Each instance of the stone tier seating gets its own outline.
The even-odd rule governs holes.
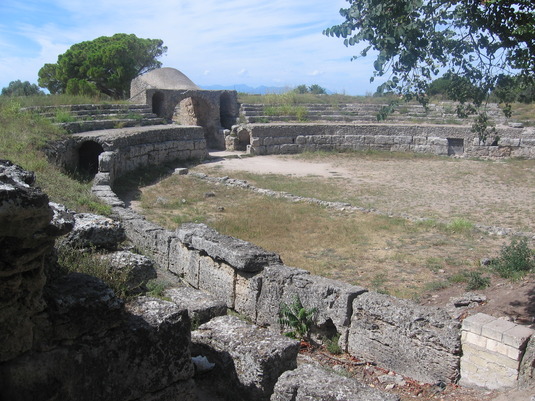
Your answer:
[[[23,108],[22,110],[34,112],[53,121],[59,126],[71,133],[76,133],[97,130],[128,127],[158,125],[166,123],[166,121],[153,113],[151,107],[143,104],[83,104],[81,105],[41,106]],[[64,123],[60,120],[73,120]]]
[[[377,123],[377,113],[387,104],[361,104],[357,103],[345,104],[303,104],[295,106],[305,108],[306,112],[301,118],[291,115],[269,115],[269,105],[261,104],[249,104],[245,103],[241,105],[240,112],[245,118],[248,123],[287,122],[291,121],[330,122],[361,122]],[[459,119],[456,114],[454,103],[442,103],[440,104],[430,104],[427,111],[420,104],[402,104],[383,122],[390,123],[410,123],[447,124],[470,124],[472,119]],[[491,105],[489,113],[496,123],[504,123],[505,119],[502,112],[497,105]]]

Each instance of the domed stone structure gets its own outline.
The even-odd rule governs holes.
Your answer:
[[[136,78],[131,83],[130,96],[130,102],[150,105],[154,114],[173,122],[183,125],[200,126],[204,128],[207,147],[214,149],[225,149],[225,143],[223,130],[231,128],[236,122],[239,112],[239,108],[236,91],[215,91],[203,90],[194,83],[184,74],[176,69],[167,67],[153,70]]]
[[[202,90],[184,74],[178,70],[173,68],[166,67],[153,70],[147,73],[137,77],[131,82],[131,96],[134,97],[140,92],[150,88],[155,89],[178,90]]]

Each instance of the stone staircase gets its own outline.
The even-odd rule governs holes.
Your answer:
[[[142,104],[82,104],[80,105],[42,106],[28,107],[21,110],[32,112],[49,119],[57,125],[63,128],[70,133],[75,133],[98,130],[128,127],[139,126],[145,126],[165,124],[165,120],[155,115],[149,106]]]
[[[359,123],[378,123],[377,114],[386,104],[303,104],[286,107],[273,106],[262,104],[249,104],[243,103],[240,108],[240,113],[247,123],[300,122],[330,122]],[[471,124],[471,119],[461,119],[457,117],[454,103],[442,103],[440,104],[430,104],[427,112],[420,104],[400,104],[382,123],[409,123],[446,124]],[[505,122],[503,114],[497,105],[491,105],[489,113],[496,123],[500,124]],[[290,114],[284,114],[283,110],[291,110]]]

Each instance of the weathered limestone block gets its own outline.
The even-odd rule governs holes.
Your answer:
[[[181,309],[186,309],[190,317],[191,321],[198,325],[205,323],[217,316],[222,316],[227,314],[227,307],[225,303],[205,291],[197,290],[190,287],[183,286],[169,289],[164,292],[165,296],[170,298]]]
[[[412,302],[373,292],[368,292],[357,297],[353,302],[353,314],[348,339],[348,352],[362,359],[375,361],[381,366],[423,382],[434,383],[440,381],[449,382],[457,380],[460,348],[459,324],[441,309],[418,306]]]
[[[304,364],[293,370],[284,372],[279,379],[275,386],[271,401],[321,401],[325,400],[340,401],[351,401],[355,400],[370,401],[398,401],[399,397],[395,395],[386,393],[362,384],[355,380],[337,374],[309,364]]]
[[[114,170],[114,166],[115,152],[107,151],[101,153],[98,158],[98,165],[99,163],[98,170],[99,172],[108,173]]]
[[[261,326],[273,326],[275,329],[280,328],[278,321],[278,313],[281,302],[292,302],[295,293],[292,291],[287,291],[286,287],[293,287],[293,283],[296,277],[309,275],[311,274],[307,271],[282,265],[272,265],[265,268],[262,273],[262,283],[260,293],[258,297],[256,323]]]
[[[535,336],[531,336],[527,344],[520,366],[518,381],[520,386],[525,387],[531,387],[535,385]]]
[[[209,361],[217,363],[213,373],[214,377],[224,381],[227,389],[235,400],[268,400],[279,377],[285,371],[296,368],[297,364],[296,359],[299,347],[299,342],[274,333],[269,330],[245,322],[236,317],[230,316],[221,316],[213,319],[209,322],[200,326],[198,330],[192,332],[192,355],[205,355]]]
[[[177,229],[176,233],[178,238],[186,245],[197,250],[206,252],[210,257],[224,261],[237,270],[252,272],[260,270],[269,264],[276,263],[280,263],[280,258],[277,254],[263,250],[263,249],[248,242],[235,238],[221,234],[214,230],[203,224],[188,223],[183,225]]]
[[[234,302],[235,296],[234,291],[236,276],[236,270],[231,266],[226,263],[213,259],[209,256],[200,256],[199,263],[199,281],[198,288],[206,291],[212,294],[219,299],[225,302],[226,306],[230,308],[234,308]]]
[[[257,301],[259,297],[262,286],[263,277],[262,272],[249,273],[241,271],[237,271],[236,274],[235,289],[234,293],[235,297],[234,302],[234,310],[248,317],[253,321],[257,321]]]
[[[353,310],[353,300],[360,295],[368,291],[362,287],[356,286],[339,281],[313,275],[303,276],[296,276],[294,283],[296,291],[305,307],[316,309],[315,324],[320,333],[324,330],[326,335],[330,335],[329,331],[332,324],[336,329],[337,333],[341,334],[341,340],[345,342],[341,344],[345,350],[347,330],[350,323]],[[317,329],[313,328],[313,332]]]
[[[45,261],[50,257],[56,237],[69,231],[74,223],[70,213],[58,205],[49,206],[48,197],[38,188],[33,187],[35,180],[35,175],[6,160],[1,160],[0,165],[0,244],[0,317],[0,362],[8,360],[28,350],[34,345],[35,317],[43,311],[46,306],[42,298],[42,292],[46,281],[45,270]]]
[[[80,273],[72,273],[55,280],[45,288],[45,299],[48,306],[47,310],[50,326],[45,328],[48,332],[41,333],[40,338],[41,346],[46,346],[46,343],[55,342],[61,342],[65,340],[73,340],[89,333],[96,334],[105,332],[119,325],[123,316],[123,302],[115,296],[114,292],[98,278]]]
[[[168,269],[169,259],[169,244],[174,237],[173,232],[166,230],[155,224],[135,215],[133,216],[128,213],[120,212],[121,220],[130,241],[141,251],[149,255],[156,263],[160,267],[164,269]]]
[[[124,207],[125,203],[120,199],[118,197],[108,184],[104,185],[96,178],[95,179],[94,184],[91,189],[91,192],[105,203],[113,207]],[[101,173],[96,175],[102,176],[108,173]]]
[[[199,264],[201,257],[200,252],[194,249],[190,249],[177,238],[173,238],[170,242],[169,247],[169,271],[170,271],[180,277],[186,282],[195,288],[199,288]]]
[[[38,188],[32,187],[35,182],[35,177],[33,173],[24,170],[18,166],[6,160],[0,160],[0,236],[6,236],[19,238],[23,238],[31,235],[37,231],[46,227],[52,218],[53,213],[48,204],[48,197]]]
[[[189,350],[190,342],[190,323],[186,310],[181,310],[173,303],[151,298],[141,298],[126,307],[129,312],[120,322],[118,326],[102,334],[97,326],[93,333],[88,333],[74,342],[67,342],[47,352],[29,353],[7,364],[0,365],[0,383],[2,383],[2,397],[11,401],[70,400],[84,401],[105,400],[123,401],[143,399],[146,395],[148,400],[164,400],[163,395],[169,391],[183,395],[181,399],[196,400],[191,381],[193,374],[193,367]],[[95,319],[92,325],[99,326],[99,320]]]
[[[154,262],[148,257],[128,251],[119,251],[103,255],[101,258],[109,263],[108,269],[120,273],[124,279],[124,285],[128,293],[133,294],[139,293],[146,289],[145,285],[148,281],[157,277]]]
[[[278,314],[281,301],[289,304],[293,302],[295,296],[299,296],[304,307],[308,309],[316,308],[315,325],[312,331],[325,336],[331,336],[337,333],[341,334],[342,345],[345,349],[346,337],[352,314],[354,299],[365,292],[365,288],[313,275],[306,271],[281,265],[266,267],[262,275],[262,284],[257,306],[257,324],[263,325],[267,324],[279,329]]]
[[[125,231],[120,222],[103,216],[87,213],[77,213],[75,216],[75,224],[73,230],[61,241],[66,245],[75,248],[83,248],[94,247],[108,249],[116,249],[119,243],[126,239]]]

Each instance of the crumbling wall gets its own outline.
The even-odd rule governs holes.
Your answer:
[[[497,144],[492,137],[487,143],[481,143],[468,126],[457,126],[391,124],[251,124],[245,126],[234,126],[230,135],[234,137],[243,136],[244,127],[248,131],[250,138],[249,153],[260,155],[275,154],[290,154],[308,151],[379,150],[424,153],[445,156],[449,155],[473,157],[512,157],[535,158],[535,130],[531,128],[522,129],[516,128],[497,128]]]
[[[100,279],[82,274],[63,274],[59,272],[53,257],[54,239],[72,230],[74,220],[71,214],[58,206],[49,204],[47,195],[34,186],[34,175],[7,161],[0,161],[0,317],[0,399],[13,401],[68,400],[88,401],[99,400],[142,400],[195,399],[192,362],[190,356],[190,322],[187,311],[180,309],[173,303],[151,298],[140,298],[125,305]]]
[[[103,173],[96,178],[107,183],[113,183],[114,179],[136,168],[159,165],[168,162],[179,160],[199,160],[207,156],[207,146],[202,127],[168,125],[166,126],[136,127],[74,134],[67,140],[50,144],[47,151],[48,157],[57,164],[71,171],[77,171],[79,163],[79,151],[84,143],[92,142],[100,145],[103,151],[98,157],[98,174]]]
[[[155,258],[162,267],[171,271],[195,288],[207,291],[215,295],[229,307],[246,316],[259,325],[279,330],[278,313],[281,302],[291,303],[297,294],[305,307],[317,309],[315,333],[340,334],[340,345],[354,356],[380,362],[383,366],[424,382],[435,383],[439,381],[450,382],[457,379],[459,369],[460,343],[459,323],[445,313],[433,308],[419,306],[409,301],[397,302],[393,299],[373,309],[367,308],[368,315],[365,320],[361,316],[360,299],[374,299],[382,295],[369,292],[364,288],[313,275],[303,270],[285,266],[279,256],[244,241],[223,235],[202,224],[185,224],[174,232],[163,229],[124,208],[117,207],[113,209],[123,221],[128,236],[135,245]],[[383,343],[378,341],[373,355],[362,345],[364,341],[372,342],[382,337]],[[405,355],[401,362],[396,358],[384,355]]]

